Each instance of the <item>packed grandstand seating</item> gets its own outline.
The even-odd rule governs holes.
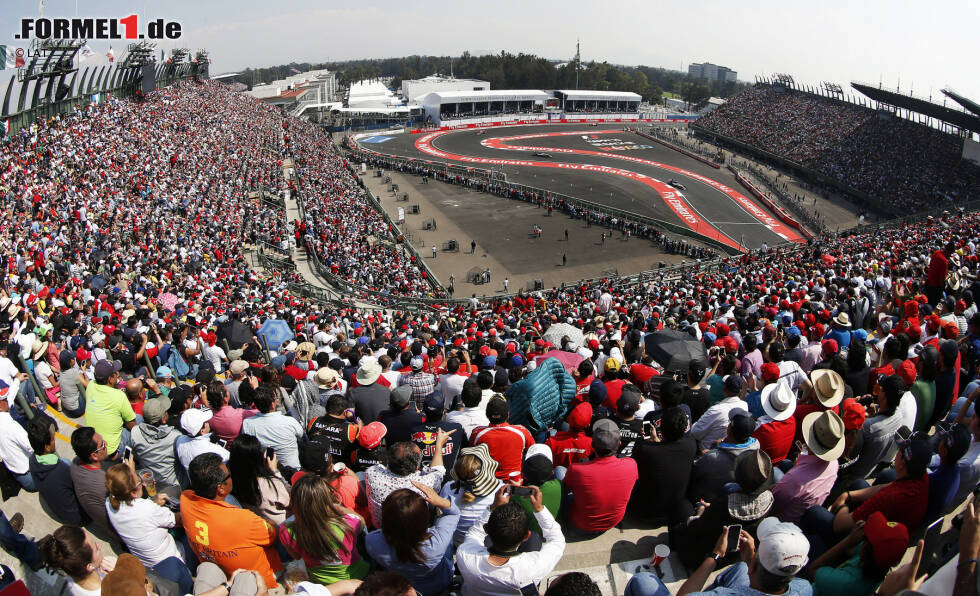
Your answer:
[[[710,132],[721,134],[811,168],[848,186],[875,197],[895,213],[923,210],[937,205],[975,199],[980,191],[980,167],[960,159],[962,140],[953,135],[897,117],[880,117],[873,109],[802,92],[777,90],[772,86],[759,84],[742,92],[697,121],[698,126]]]
[[[219,85],[182,83],[149,95],[143,104],[111,99],[13,133],[0,147],[0,226],[5,282],[0,292],[0,373],[0,485],[37,493],[61,527],[43,538],[25,536],[39,521],[0,517],[0,545],[31,569],[46,565],[67,575],[67,594],[143,594],[147,574],[160,594],[264,594],[263,587],[295,590],[296,559],[305,562],[306,594],[546,594],[599,594],[592,579],[576,571],[544,583],[565,553],[566,540],[586,540],[620,526],[625,518],[669,542],[681,593],[699,592],[712,571],[726,566],[718,593],[827,593],[840,587],[892,595],[918,586],[915,569],[898,565],[932,521],[957,510],[980,482],[980,411],[974,412],[980,354],[980,318],[976,303],[980,214],[945,214],[896,228],[876,227],[720,260],[716,267],[692,267],[675,281],[609,279],[417,311],[363,310],[310,303],[288,292],[285,277],[251,272],[242,245],[263,232],[250,219],[282,217],[247,201],[255,184],[273,186],[286,158],[294,161],[308,218],[297,227],[312,251],[350,283],[419,294],[426,284],[409,259],[368,240],[391,235],[326,137],[310,126]],[[793,138],[721,115],[714,126],[811,160],[847,137],[877,138],[855,114],[825,105],[809,107],[831,120],[828,133],[785,115],[767,122]],[[963,538],[950,554],[953,571],[929,593],[953,593],[951,582],[976,588],[980,517],[971,504],[961,519]],[[631,578],[627,595],[669,594],[653,568]],[[53,416],[71,423],[72,464],[58,458]],[[761,100],[757,89],[728,110],[765,114],[778,99]],[[258,342],[251,334],[278,318],[285,343]],[[107,537],[119,557],[102,552],[88,531]],[[738,544],[728,548],[728,526],[739,525]],[[503,484],[524,484],[529,495],[512,494]]]

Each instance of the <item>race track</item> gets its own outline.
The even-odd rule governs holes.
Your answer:
[[[740,188],[733,175],[726,169],[718,170],[631,132],[623,132],[621,126],[570,124],[487,128],[480,134],[474,129],[361,137],[362,147],[383,154],[502,171],[510,181],[562,193],[603,205],[678,224],[732,247],[757,248],[765,242],[770,246],[788,241],[803,241],[798,232],[786,226]],[[667,183],[671,178],[686,188],[680,191]],[[535,152],[545,152],[549,157],[535,156]]]

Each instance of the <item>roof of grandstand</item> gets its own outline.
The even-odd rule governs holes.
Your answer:
[[[943,89],[942,93],[949,97],[961,105],[967,110],[980,116],[980,105],[973,101],[949,89]]]
[[[975,132],[980,132],[980,117],[963,111],[936,104],[928,100],[852,81],[851,87],[873,100],[896,107],[905,109],[931,117],[957,127]]]
[[[431,93],[419,99],[419,104],[432,105],[437,105],[441,103],[449,103],[491,101],[524,101],[549,99],[551,95],[541,90],[483,90],[479,91],[443,91]]]
[[[576,101],[639,101],[643,98],[638,94],[632,92],[616,91],[569,90],[558,90],[555,92],[564,95],[566,99]]]

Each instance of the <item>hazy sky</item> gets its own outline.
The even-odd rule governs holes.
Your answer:
[[[178,42],[162,41],[158,47],[207,48],[212,58],[212,75],[251,66],[268,66],[294,61],[321,61],[420,54],[447,55],[506,51],[531,53],[565,60],[574,54],[576,38],[581,38],[583,59],[684,69],[692,62],[710,61],[737,70],[740,79],[750,81],[757,75],[785,72],[811,85],[826,80],[846,85],[856,79],[895,88],[900,80],[901,90],[942,99],[939,89],[948,86],[980,102],[980,79],[975,65],[980,49],[976,27],[980,24],[980,2],[973,0],[914,2],[906,0],[795,2],[764,0],[617,1],[577,0],[534,2],[508,0],[469,2],[393,1],[241,0],[234,2],[172,0],[163,2],[96,0],[45,0],[45,16],[75,16],[92,17],[123,17],[132,13],[182,22],[184,34]],[[12,38],[22,16],[38,16],[38,0],[0,0],[0,44],[23,45]],[[97,64],[110,42],[92,41],[90,45],[100,56],[86,63]],[[118,57],[126,42],[120,39],[112,44]]]

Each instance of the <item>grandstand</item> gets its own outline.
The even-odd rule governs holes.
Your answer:
[[[927,209],[939,204],[955,205],[975,197],[980,190],[980,165],[962,158],[971,144],[970,135],[980,130],[980,117],[921,99],[857,83],[852,86],[871,100],[846,100],[841,92],[797,85],[790,79],[763,79],[691,125],[697,133],[779,164],[815,183],[841,190],[864,206],[884,214]]]
[[[237,531],[209,532],[204,510],[230,512],[270,544],[307,548],[288,528],[304,523],[303,487],[356,512],[338,530],[358,549],[356,527],[371,525],[364,552],[385,561],[385,535],[407,526],[385,514],[378,494],[393,488],[421,514],[423,539],[428,532],[429,504],[439,507],[439,578],[409,560],[390,564],[428,594],[450,590],[456,551],[464,587],[475,592],[488,575],[468,572],[465,553],[484,551],[483,519],[501,477],[548,490],[547,501],[528,500],[545,540],[538,562],[507,587],[545,592],[548,576],[586,568],[608,594],[623,594],[628,581],[675,591],[685,578],[701,582],[736,559],[711,551],[736,521],[760,552],[772,552],[766,517],[798,522],[802,529],[780,525],[781,546],[810,563],[818,590],[847,558],[819,557],[818,546],[854,540],[853,521],[868,519],[860,549],[876,563],[850,567],[871,593],[923,534],[930,546],[921,568],[934,572],[922,593],[952,593],[953,576],[974,587],[979,544],[959,539],[980,529],[971,506],[960,525],[952,522],[980,481],[980,412],[971,414],[980,357],[978,226],[976,170],[957,160],[956,136],[885,113],[767,82],[745,92],[699,120],[698,132],[755,149],[869,195],[903,220],[639,276],[615,275],[487,298],[448,299],[395,223],[381,212],[357,172],[322,129],[212,81],[202,64],[155,77],[153,91],[137,95],[135,69],[86,73],[63,94],[46,95],[71,73],[43,72],[48,87],[27,81],[15,111],[3,104],[6,138],[0,146],[1,257],[6,275],[0,294],[1,457],[5,491],[3,559],[37,594],[106,591],[146,572],[161,592],[187,593],[194,552],[214,558],[221,581],[240,564],[253,567],[271,589],[291,589],[277,551],[239,540]],[[419,458],[394,447],[400,413],[374,411],[419,402],[429,419],[403,432],[429,454],[432,470],[415,476]],[[165,508],[140,498],[136,504],[154,514],[123,517],[126,498],[146,487],[178,501],[191,551],[180,551],[167,530],[178,522]],[[444,450],[459,463],[465,437],[488,446],[452,471],[470,475],[421,500],[406,479],[442,485]],[[336,294],[316,290],[293,258],[295,245],[324,267]],[[432,422],[445,415],[481,429],[450,444]],[[331,441],[317,441],[316,429],[341,428],[343,467],[326,467]],[[135,449],[135,467],[109,468],[112,497],[106,510],[105,469],[129,444]],[[900,427],[938,436],[940,466],[925,478],[934,445],[919,434],[896,440]],[[177,552],[167,566],[141,549],[149,536]],[[669,542],[663,580],[638,568]],[[459,551],[452,550],[462,506],[473,531]],[[480,438],[506,423],[518,446]],[[521,496],[497,507],[522,525]],[[773,561],[747,547],[756,579]],[[547,100],[530,92],[486,102],[534,102]],[[531,430],[548,442],[525,460]],[[92,545],[120,554],[115,572]],[[794,575],[810,589],[802,569],[780,566],[775,576]],[[272,487],[275,499],[248,490],[252,481]],[[174,438],[151,452],[146,434]],[[498,543],[494,557],[525,557]],[[108,394],[118,415],[99,415]],[[248,547],[255,560],[229,559]],[[31,571],[42,562],[64,574]],[[802,482],[801,474],[819,474],[820,483]],[[365,427],[345,418],[349,406]],[[564,490],[574,497],[559,514]],[[250,266],[261,249],[263,270]],[[941,209],[914,217],[926,205]]]

